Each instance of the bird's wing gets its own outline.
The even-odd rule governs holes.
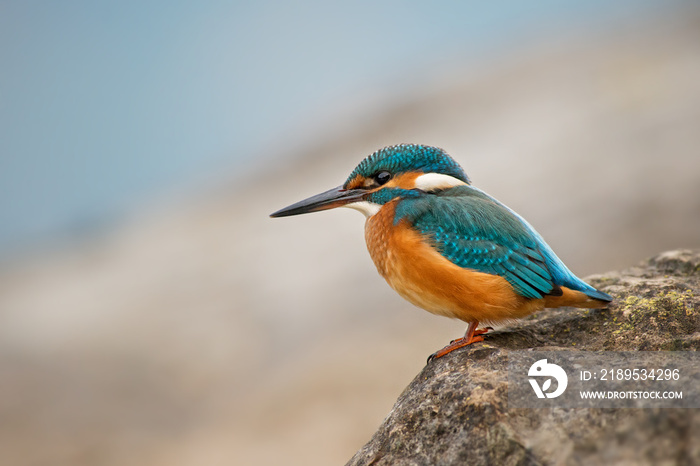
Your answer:
[[[458,266],[486,273],[498,275],[506,279],[520,295],[530,298],[541,298],[545,295],[558,295],[563,292],[555,283],[536,238],[516,215],[486,194],[471,187],[459,187],[440,195],[427,195],[416,199],[404,200],[397,205],[396,221],[407,220],[441,255]]]

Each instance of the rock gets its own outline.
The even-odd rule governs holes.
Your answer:
[[[700,464],[700,411],[692,409],[507,409],[507,368],[509,352],[531,348],[544,351],[572,350],[577,351],[697,351],[700,347],[700,251],[678,250],[663,253],[629,270],[589,278],[591,284],[615,296],[614,304],[608,310],[548,310],[504,331],[495,332],[483,343],[462,349],[429,363],[404,391],[372,439],[354,455],[347,465],[402,465],[467,464],[471,465],[587,464]]]

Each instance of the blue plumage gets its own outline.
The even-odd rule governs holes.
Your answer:
[[[405,220],[431,241],[439,252],[454,264],[481,272],[499,275],[506,279],[520,295],[530,298],[541,298],[546,295],[561,294],[560,285],[583,292],[593,298],[607,301],[611,299],[607,294],[598,291],[573,275],[534,229],[515,213],[499,202],[476,188],[465,185],[418,197],[401,199],[396,207],[395,223]]]

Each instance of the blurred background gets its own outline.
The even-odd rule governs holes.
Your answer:
[[[342,464],[367,441],[429,354],[463,333],[464,324],[432,316],[401,300],[379,277],[364,247],[363,216],[347,209],[285,219],[268,219],[270,212],[341,183],[361,159],[382,146],[409,141],[443,147],[457,159],[476,184],[529,219],[574,272],[582,276],[627,267],[668,248],[700,247],[700,4],[692,1],[645,0],[410,2],[208,2],[3,2],[0,6],[0,444],[3,465]]]

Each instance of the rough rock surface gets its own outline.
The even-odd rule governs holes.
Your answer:
[[[467,464],[471,465],[586,464],[700,464],[700,411],[691,409],[507,409],[507,360],[510,351],[534,348],[538,350],[697,351],[700,347],[700,251],[677,250],[661,254],[636,267],[620,272],[590,278],[591,283],[614,296],[614,304],[609,310],[549,310],[505,331],[495,333],[484,342],[452,353],[427,365],[405,390],[373,438],[349,460],[349,465],[400,465]]]

